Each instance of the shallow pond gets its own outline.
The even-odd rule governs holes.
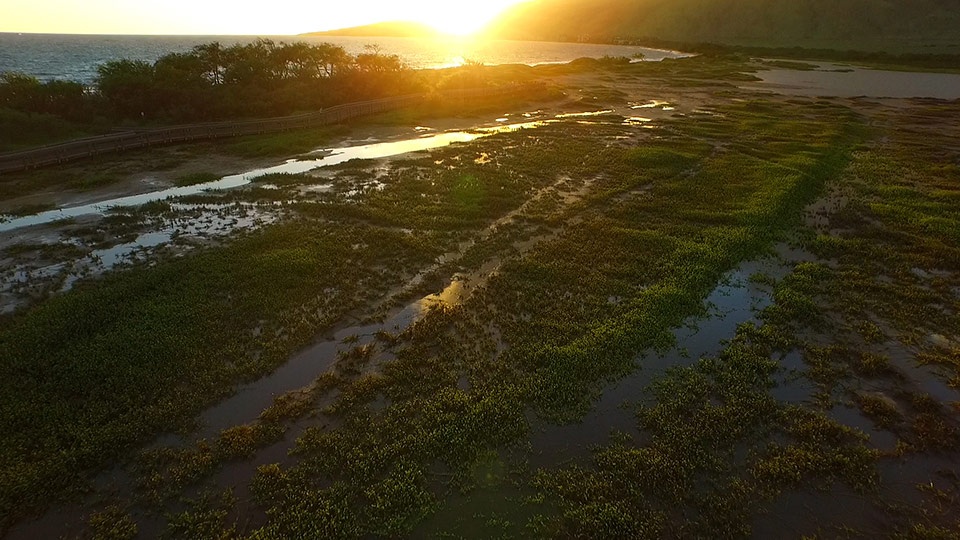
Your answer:
[[[100,275],[122,265],[147,261],[156,250],[177,240],[196,242],[229,235],[241,230],[251,231],[276,221],[282,209],[248,204],[237,203],[229,205],[195,205],[173,204],[170,208],[178,213],[175,218],[164,217],[152,223],[149,230],[142,232],[130,240],[88,251],[83,248],[85,241],[62,231],[52,238],[42,242],[46,246],[67,245],[77,246],[79,253],[52,260],[18,261],[12,264],[0,266],[0,314],[12,313],[29,302],[31,297],[42,294],[68,291],[80,279]],[[190,247],[180,241],[181,251]]]
[[[319,156],[311,159],[292,159],[278,165],[226,176],[214,181],[112,199],[89,204],[52,210],[26,216],[10,218],[0,222],[0,232],[4,232],[92,214],[101,214],[111,208],[139,206],[148,203],[174,198],[200,194],[204,192],[237,188],[250,184],[257,178],[272,174],[301,174],[318,168],[334,166],[355,159],[376,159],[447,146],[451,144],[467,142],[486,136],[540,126],[540,122],[533,121],[465,131],[448,132],[395,141],[373,143],[341,148],[323,149],[314,152]]]
[[[757,72],[756,76],[763,80],[759,83],[744,85],[744,88],[755,90],[767,90],[787,95],[847,97],[902,98],[913,98],[960,99],[960,74],[940,73],[906,72],[870,69],[833,64],[821,63],[818,70],[804,71],[785,69],[775,69]]]
[[[660,353],[652,352],[642,355],[637,361],[638,367],[635,372],[605,389],[588,414],[578,423],[563,425],[542,425],[532,436],[533,455],[531,460],[536,466],[549,467],[568,461],[584,459],[590,455],[589,450],[592,446],[606,443],[613,431],[636,433],[636,407],[651,399],[650,385],[660,378],[672,367],[691,365],[704,356],[712,356],[721,352],[728,340],[733,339],[740,324],[755,321],[758,313],[772,303],[772,292],[770,288],[751,279],[754,274],[761,273],[779,280],[790,271],[797,260],[796,254],[783,247],[779,256],[745,262],[727,274],[705,300],[708,311],[707,315],[687,318],[684,325],[673,331],[676,343],[674,348]]]

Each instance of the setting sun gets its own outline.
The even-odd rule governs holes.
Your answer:
[[[462,3],[436,2],[432,9],[426,9],[416,15],[415,19],[431,26],[444,33],[459,35],[467,35],[475,33],[480,30],[506,8],[511,5],[519,3],[518,0],[501,0],[497,1]]]

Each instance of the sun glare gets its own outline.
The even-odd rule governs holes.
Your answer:
[[[475,8],[459,7],[453,7],[444,13],[431,14],[425,17],[423,22],[444,33],[462,36],[473,34],[481,30],[497,13],[485,13],[480,16],[476,12]]]
[[[193,0],[140,0],[136,2],[123,0],[36,0],[32,2],[15,3],[0,19],[0,32],[148,34],[194,34],[279,35],[337,29],[386,21],[407,21],[424,23],[446,34],[467,35],[480,30],[506,8],[525,0],[492,0],[457,2],[446,0],[409,0],[403,3],[392,0],[356,0],[335,4],[319,3],[314,0],[273,0],[270,10],[242,8],[223,10],[221,3]]]
[[[417,14],[416,19],[431,26],[442,33],[463,36],[474,34],[481,30],[499,14],[510,5],[517,4],[519,0],[493,0],[495,1],[457,3],[448,1],[436,4],[434,9]]]

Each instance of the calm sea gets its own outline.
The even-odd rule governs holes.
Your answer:
[[[35,76],[41,80],[66,79],[89,83],[93,81],[98,64],[122,58],[152,62],[166,53],[187,51],[195,45],[217,41],[226,46],[254,42],[259,36],[113,36],[0,33],[0,72],[15,71]],[[260,36],[280,42],[304,41],[310,43],[330,42],[342,46],[351,54],[363,52],[365,44],[379,45],[383,52],[398,55],[410,66],[417,69],[445,67],[471,60],[491,64],[505,64],[512,63],[533,64],[567,62],[580,57],[631,56],[641,52],[649,61],[684,55],[680,53],[629,46],[542,42],[502,41],[476,41],[464,39],[441,40],[411,38]]]

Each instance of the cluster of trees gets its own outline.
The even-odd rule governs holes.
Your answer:
[[[77,129],[79,124],[91,124],[97,116],[94,96],[80,83],[69,81],[53,81],[42,83],[35,78],[20,73],[0,73],[0,152],[82,135],[88,130]]]
[[[50,115],[74,122],[89,122],[99,118],[109,120],[190,121],[289,114],[297,111],[312,110],[337,103],[389,96],[419,91],[418,82],[397,56],[385,54],[371,46],[362,54],[350,55],[341,47],[332,44],[276,43],[270,40],[259,40],[251,44],[226,47],[217,42],[196,46],[189,52],[168,54],[151,63],[126,59],[108,62],[99,66],[95,84],[88,88],[77,82],[63,81],[42,82],[24,74],[8,73],[0,74],[0,108],[18,112]]]
[[[89,96],[84,86],[78,82],[56,80],[42,83],[33,77],[13,72],[0,73],[0,106],[22,112],[50,114],[73,120],[85,119],[89,114]]]

